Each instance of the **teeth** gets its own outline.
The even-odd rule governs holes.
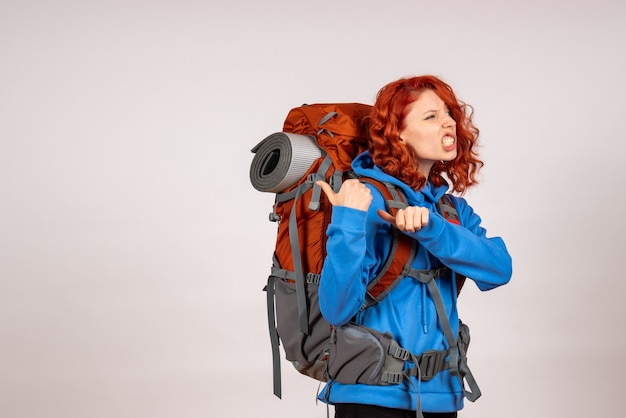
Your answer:
[[[454,138],[449,136],[445,136],[442,141],[444,146],[449,146],[453,144],[455,140],[454,139]]]

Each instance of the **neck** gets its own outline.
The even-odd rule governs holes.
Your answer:
[[[420,161],[418,165],[418,171],[428,179],[432,168],[435,162],[431,161]]]

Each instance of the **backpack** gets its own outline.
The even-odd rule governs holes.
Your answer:
[[[326,231],[331,215],[332,206],[315,182],[323,179],[337,192],[345,179],[355,177],[351,170],[351,161],[367,148],[367,120],[372,106],[357,103],[303,105],[292,109],[286,117],[282,131],[269,135],[252,149],[254,157],[250,167],[250,181],[258,191],[275,193],[275,200],[269,220],[278,223],[276,243],[271,270],[266,287],[268,324],[272,351],[274,395],[281,397],[281,375],[279,346],[282,341],[286,359],[301,373],[320,381],[327,381],[329,377],[342,383],[397,384],[408,376],[417,376],[425,382],[444,369],[467,376],[473,391],[467,393],[469,399],[481,395],[464,362],[470,331],[461,323],[459,339],[453,337],[449,324],[445,333],[450,350],[427,352],[416,355],[400,347],[389,333],[383,333],[351,323],[340,327],[332,327],[321,315],[317,292],[326,251]],[[411,276],[428,284],[439,314],[447,317],[434,280],[452,272],[447,268],[425,271],[410,269],[417,243],[399,231],[395,230],[387,261],[368,286],[364,310],[382,300],[402,278]],[[358,178],[376,187],[384,196],[388,211],[393,214],[407,204],[404,196],[394,185],[369,178]],[[439,211],[448,221],[459,224],[459,219],[451,199],[446,194],[437,205]],[[416,367],[403,371],[405,361],[411,361]],[[457,276],[457,292],[462,286],[464,278]]]

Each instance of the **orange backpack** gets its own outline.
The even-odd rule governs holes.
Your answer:
[[[279,344],[283,343],[286,357],[299,372],[321,381],[327,381],[327,363],[332,326],[321,316],[317,291],[326,251],[326,230],[331,217],[332,206],[315,181],[324,179],[337,192],[345,179],[355,176],[351,170],[352,159],[367,149],[367,120],[372,106],[358,103],[304,105],[293,109],[287,115],[282,131],[268,136],[252,149],[254,156],[250,169],[250,182],[259,191],[277,193],[270,220],[279,223],[271,273],[266,286],[269,328],[272,349],[275,396],[281,397]],[[384,297],[411,266],[416,242],[396,230],[387,261],[368,288],[366,307],[375,304]],[[374,185],[384,196],[391,214],[406,205],[404,197],[395,186],[368,178],[360,179]],[[439,209],[449,221],[459,223],[452,201],[445,195],[445,201],[440,202]]]

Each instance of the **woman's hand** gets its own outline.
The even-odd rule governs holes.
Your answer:
[[[392,224],[401,231],[411,233],[416,231],[427,225],[429,220],[429,211],[427,208],[416,206],[409,206],[403,209],[399,209],[395,217],[389,213],[383,210],[379,210],[377,212],[382,219]]]
[[[349,179],[342,183],[342,185],[338,193],[335,193],[331,186],[327,183],[320,180],[316,182],[322,189],[332,205],[335,206],[344,206],[363,211],[367,211],[372,201],[371,191],[361,182],[355,179]]]

